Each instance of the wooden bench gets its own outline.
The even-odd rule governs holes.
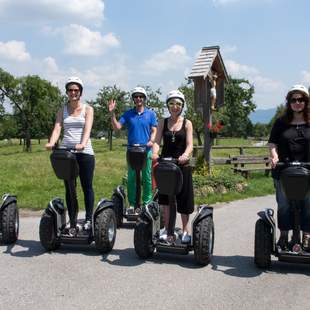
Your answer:
[[[242,155],[238,156],[233,156],[230,158],[230,162],[233,166],[234,172],[238,172],[246,178],[248,178],[250,174],[250,172],[255,171],[264,171],[266,176],[268,176],[271,169],[270,162],[270,160],[268,156],[257,156]]]

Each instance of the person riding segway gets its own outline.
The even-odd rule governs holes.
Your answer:
[[[177,90],[169,92],[166,101],[171,117],[159,122],[158,130],[153,148],[153,159],[158,161],[158,165],[154,168],[156,182],[159,194],[159,203],[162,207],[155,201],[144,208],[137,221],[134,233],[134,244],[137,255],[144,259],[150,257],[153,253],[155,249],[159,252],[167,252],[183,254],[188,254],[190,250],[194,250],[195,259],[199,264],[206,265],[212,257],[214,240],[213,209],[205,205],[199,206],[196,214],[192,222],[192,230],[188,228],[189,216],[194,210],[192,177],[191,168],[188,163],[190,154],[192,150],[192,123],[180,116],[185,103],[185,99],[183,94]],[[181,213],[182,225],[182,229],[175,228],[176,209]],[[160,216],[163,209],[164,215],[164,228],[160,230]],[[161,158],[158,157],[159,146],[163,136],[163,146]],[[193,238],[189,237],[192,233]]]
[[[156,114],[145,106],[147,99],[147,94],[144,88],[140,87],[135,87],[131,93],[131,97],[135,105],[135,107],[123,113],[118,122],[115,116],[116,101],[112,98],[108,103],[108,108],[111,115],[111,119],[112,125],[115,130],[119,130],[125,125],[128,130],[128,135],[127,152],[126,154],[128,167],[127,190],[129,207],[126,206],[126,196],[123,186],[118,186],[113,192],[112,199],[116,207],[117,227],[121,226],[124,218],[130,221],[135,221],[137,218],[142,206],[149,204],[152,200],[152,188],[151,167],[152,163],[151,156],[151,148],[155,138],[157,125]],[[142,174],[142,185],[143,189],[142,204],[139,202],[141,191],[140,187],[141,181],[141,176]]]
[[[69,226],[65,226],[66,218],[63,201],[58,198],[53,199],[48,205],[42,217],[40,224],[40,239],[43,246],[48,250],[53,250],[59,247],[60,243],[90,243],[94,238],[97,249],[101,252],[106,252],[111,250],[114,244],[116,233],[116,221],[112,202],[106,199],[102,199],[98,204],[95,212],[93,212],[94,198],[94,194],[92,184],[95,161],[93,149],[91,143],[90,136],[93,120],[93,108],[87,105],[82,103],[80,99],[83,91],[83,82],[77,77],[70,77],[65,84],[66,92],[68,96],[68,102],[64,107],[59,110],[54,128],[49,143],[45,144],[48,150],[54,149],[51,155],[51,161],[54,171],[58,178],[64,180],[66,191],[66,202],[69,215]],[[86,213],[85,220],[78,220],[78,202],[76,192],[76,178],[79,176],[84,194],[84,198]],[[59,138],[62,126],[64,127],[64,134],[61,147],[57,148],[53,147]]]
[[[276,227],[273,209],[268,208],[258,214],[260,218],[256,221],[255,236],[255,245],[254,260],[256,265],[261,268],[266,268],[270,266],[272,253],[282,261],[301,262],[310,262],[310,185],[309,187],[310,173],[310,123],[309,94],[307,88],[299,84],[293,86],[288,92],[286,98],[286,108],[282,116],[277,119],[272,128],[269,140],[270,153],[271,157],[272,173],[276,192],[278,228],[280,229],[280,237],[276,242]],[[302,243],[300,236],[301,230],[303,232]],[[289,241],[290,230],[293,238]]]

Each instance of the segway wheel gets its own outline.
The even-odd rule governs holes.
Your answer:
[[[144,259],[148,258],[152,256],[154,251],[154,245],[152,241],[152,228],[151,223],[145,220],[140,218],[137,222],[135,226],[134,233],[134,246],[136,253],[138,257]]]
[[[3,210],[1,219],[2,235],[2,242],[5,244],[10,244],[16,242],[16,241],[18,237],[19,229],[19,214],[18,209],[16,203],[11,203]]]
[[[195,259],[197,263],[204,266],[208,264],[212,258],[214,243],[214,226],[213,219],[210,215],[200,221],[194,228],[194,234],[193,238],[194,246],[194,253]]]
[[[57,237],[56,234],[55,223],[53,215],[44,212],[41,218],[39,229],[39,234],[41,245],[48,251],[52,251],[57,250],[60,246],[60,242]]]
[[[112,199],[114,206],[115,215],[116,219],[117,228],[120,228],[123,224],[123,204],[121,200],[117,195],[113,195]]]
[[[101,253],[106,253],[110,252],[113,248],[115,242],[117,221],[115,216],[115,212],[111,208],[107,208],[102,211],[97,215],[95,220],[94,235],[95,245],[97,250]]]
[[[257,267],[262,268],[266,268],[270,267],[271,263],[272,241],[272,235],[270,226],[261,219],[258,219],[255,226],[255,236],[254,257],[254,261]]]

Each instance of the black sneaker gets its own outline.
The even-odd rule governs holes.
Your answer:
[[[284,235],[280,235],[280,237],[276,245],[277,245],[278,248],[279,246],[282,251],[287,251],[288,249],[288,235],[286,234],[282,234]]]

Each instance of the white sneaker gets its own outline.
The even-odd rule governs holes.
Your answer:
[[[92,224],[91,226],[91,222],[92,221],[89,220],[85,221],[85,222],[83,226],[83,229],[87,231],[87,230],[91,230]]]
[[[127,208],[127,214],[129,214],[130,215],[135,213],[135,210],[133,206],[131,206]]]
[[[191,239],[191,237],[187,232],[183,232],[181,241],[183,242],[181,243],[190,243]]]
[[[166,241],[167,239],[167,232],[166,228],[161,228],[163,229],[160,229],[159,235],[159,239],[162,241]]]

